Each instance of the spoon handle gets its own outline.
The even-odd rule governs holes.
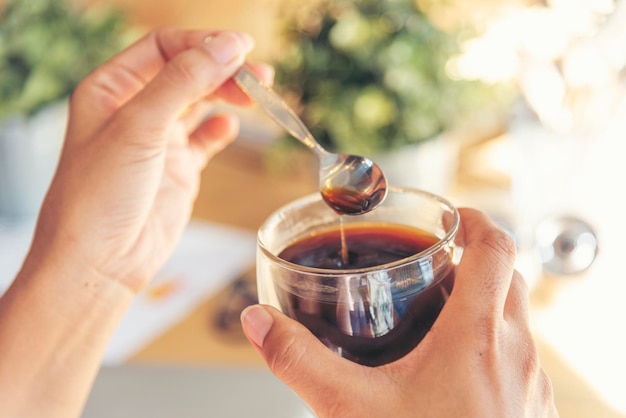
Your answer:
[[[238,71],[233,77],[238,86],[264,110],[272,119],[289,133],[319,155],[328,153],[314,138],[302,121],[288,104],[270,87],[265,84],[244,65]]]

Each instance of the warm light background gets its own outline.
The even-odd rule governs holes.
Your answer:
[[[277,17],[280,7],[292,7],[298,0],[239,0],[217,1],[181,0],[81,0],[73,0],[79,5],[107,5],[119,7],[127,11],[129,19],[147,30],[156,27],[172,25],[188,28],[229,29],[246,31],[254,37],[257,43],[252,56],[261,59],[265,59],[276,54],[279,37],[278,21]]]
[[[626,370],[623,320],[626,316],[623,300],[624,283],[623,270],[619,263],[624,227],[621,206],[621,180],[626,174],[622,163],[625,153],[626,127],[612,120],[609,134],[602,129],[591,133],[593,143],[578,150],[565,146],[559,155],[581,154],[578,165],[567,167],[572,172],[558,172],[556,163],[539,168],[546,171],[546,180],[554,176],[567,177],[552,190],[562,206],[584,213],[600,228],[602,250],[597,262],[589,272],[575,278],[533,277],[533,299],[536,309],[533,321],[536,327],[543,361],[554,382],[557,402],[563,418],[617,418],[626,416]],[[126,10],[131,20],[146,30],[163,25],[176,25],[189,28],[237,29],[249,32],[258,40],[252,59],[270,60],[280,52],[279,13],[285,10],[302,7],[305,2],[298,0],[73,0],[79,3],[117,5]],[[503,196],[502,186],[510,187],[512,174],[518,176],[517,181],[531,178],[530,173],[542,162],[532,161],[532,155],[519,151],[512,139],[533,136],[538,132],[523,125],[521,130],[506,133],[485,143],[471,144],[465,148],[460,167],[461,179],[456,202],[470,204],[489,210],[511,211],[511,195]],[[417,0],[432,13],[434,20],[443,27],[470,21],[480,26],[493,16],[533,2],[529,1],[484,0],[439,2],[432,0]],[[541,76],[553,76],[550,72],[533,71],[541,66],[523,74],[522,81],[527,82],[529,99],[546,112],[555,111],[549,108],[556,85],[550,78],[542,81]],[[557,29],[530,25],[519,30],[530,47],[537,47],[540,52],[555,46],[553,35]],[[591,55],[578,61],[579,77],[593,77],[594,64],[598,63],[597,57]],[[490,64],[497,77],[511,68],[504,66],[507,52],[516,52],[505,49],[499,59]],[[573,99],[585,105],[593,96],[588,89],[581,89]],[[586,2],[580,0],[560,2],[563,7],[579,5]],[[596,1],[600,6],[612,3],[607,1]],[[547,155],[539,148],[535,155]],[[626,57],[626,46],[620,52]]]

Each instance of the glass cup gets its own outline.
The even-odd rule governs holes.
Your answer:
[[[434,322],[447,299],[453,285],[455,271],[454,240],[459,224],[459,215],[455,207],[445,199],[427,192],[413,189],[391,187],[384,203],[374,211],[358,216],[340,216],[327,206],[318,193],[291,202],[271,215],[257,232],[257,284],[260,303],[272,305],[290,317],[302,323],[328,347],[343,357],[364,365],[375,366],[393,361],[407,354],[422,340]],[[318,260],[303,262],[283,259],[288,252],[301,256],[303,260],[317,254]],[[357,260],[366,260],[365,265]]]

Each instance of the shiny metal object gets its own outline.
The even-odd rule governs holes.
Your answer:
[[[260,105],[263,110],[279,125],[314,152],[318,156],[320,170],[319,174],[320,190],[327,204],[340,214],[359,215],[375,209],[385,198],[387,194],[387,181],[382,171],[372,160],[360,156],[330,153],[317,142],[301,120],[284,100],[272,89],[261,81],[244,65],[235,75],[234,79],[241,89]]]
[[[536,244],[544,270],[557,275],[571,275],[583,272],[593,264],[598,251],[598,243],[597,234],[587,222],[579,218],[568,216],[555,216],[543,220],[538,226],[536,232]]]

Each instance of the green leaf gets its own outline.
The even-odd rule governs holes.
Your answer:
[[[84,11],[77,9],[74,3],[67,0],[8,0],[4,12],[0,17],[0,88],[1,118],[13,112],[34,113],[42,106],[68,95],[82,78],[96,66],[129,43],[128,35],[130,27],[121,13],[115,10],[92,7]]]

